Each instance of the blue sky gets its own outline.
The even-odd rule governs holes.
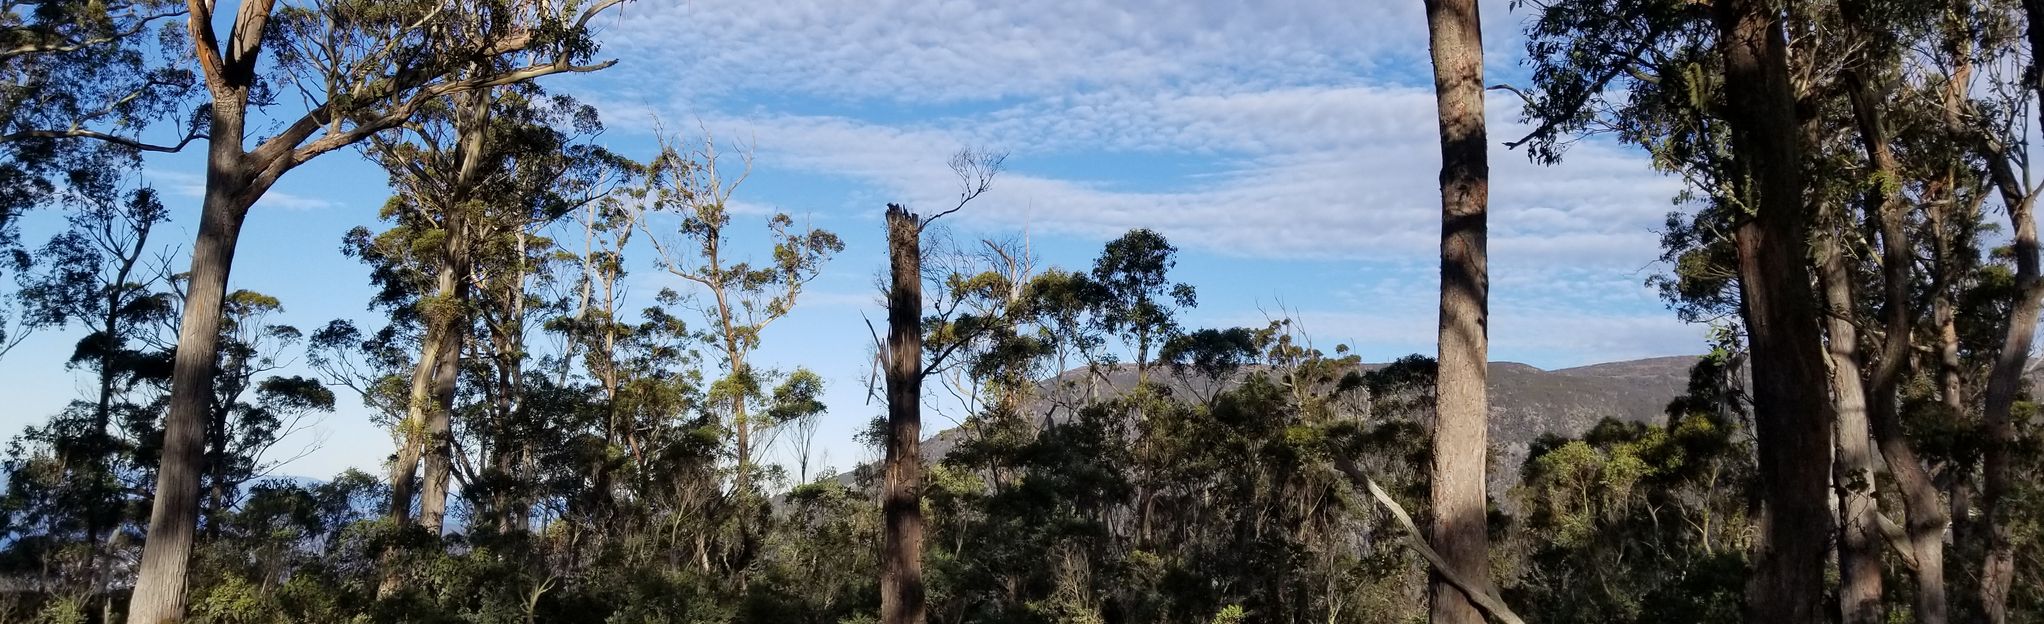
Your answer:
[[[755,168],[735,197],[747,206],[787,211],[841,235],[848,246],[810,287],[794,315],[768,330],[759,362],[809,366],[831,382],[819,445],[839,469],[868,458],[850,435],[879,410],[863,400],[869,337],[862,317],[882,318],[872,284],[885,266],[880,213],[888,201],[937,209],[956,192],[945,158],[965,145],[1008,151],[1010,168],[988,194],[946,222],[959,240],[1027,235],[1045,265],[1085,268],[1103,242],[1134,226],[1158,229],[1182,249],[1176,276],[1198,288],[1201,306],[1186,319],[1189,326],[1259,325],[1279,309],[1288,310],[1320,344],[1349,343],[1375,361],[1433,349],[1438,209],[1436,135],[1421,2],[1396,0],[1030,2],[639,0],[598,21],[607,55],[622,62],[599,74],[550,78],[546,85],[598,106],[610,130],[598,140],[637,159],[655,151],[653,124],[750,146]],[[1548,368],[1702,351],[1701,328],[1684,326],[1641,283],[1655,272],[1657,230],[1680,182],[1651,172],[1641,154],[1592,141],[1574,147],[1563,166],[1532,166],[1521,153],[1492,149],[1492,356]],[[245,230],[231,285],[277,295],[287,307],[282,321],[310,329],[336,317],[369,321],[367,271],[338,252],[341,234],[355,225],[371,225],[388,192],[385,175],[352,152],[339,152],[292,172],[254,211]],[[44,419],[85,388],[84,376],[61,365],[76,334],[45,331],[0,361],[0,377],[18,383],[0,429],[11,432]],[[341,408],[279,452],[317,447],[280,472],[324,477],[349,466],[375,470],[392,446],[355,400],[344,396]],[[159,239],[189,248],[203,163],[197,152],[151,159],[144,177],[163,191],[175,219]],[[1483,2],[1490,81],[1522,80],[1520,15],[1501,2]],[[1493,144],[1523,134],[1512,95],[1489,99]],[[673,282],[659,275],[643,250],[632,267],[633,309]],[[26,221],[26,239],[39,242],[62,217],[48,210]],[[734,242],[759,241],[764,221],[739,219]]]

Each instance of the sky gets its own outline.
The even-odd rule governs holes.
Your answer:
[[[1181,249],[1174,276],[1198,289],[1200,306],[1183,317],[1187,327],[1259,326],[1275,315],[1291,316],[1322,347],[1347,343],[1373,362],[1433,351],[1439,237],[1438,149],[1422,2],[1401,0],[1176,1],[812,0],[637,0],[596,21],[611,70],[544,79],[544,86],[598,106],[609,129],[595,141],[640,160],[657,150],[658,126],[689,141],[704,136],[752,154],[752,171],[735,195],[734,244],[758,254],[768,212],[780,211],[841,235],[847,246],[809,286],[792,315],[767,329],[756,363],[811,367],[828,382],[818,464],[844,469],[871,456],[851,436],[883,408],[865,400],[871,337],[864,319],[884,319],[874,281],[885,271],[883,208],[891,201],[929,212],[949,207],[958,192],[946,158],[965,146],[1008,152],[1007,168],[987,194],[942,222],[956,240],[1027,237],[1042,265],[1086,269],[1104,242],[1136,226],[1158,230]],[[1576,144],[1559,166],[1541,166],[1497,144],[1523,135],[1515,96],[1495,90],[1487,101],[1491,138],[1491,346],[1493,359],[1550,368],[1703,351],[1703,328],[1681,324],[1643,282],[1659,272],[1658,232],[1681,182],[1651,171],[1642,153],[1598,140]],[[294,170],[254,208],[245,229],[230,285],[278,296],[286,308],[278,320],[310,330],[338,317],[376,326],[366,267],[340,254],[340,238],[351,226],[372,225],[389,192],[385,173],[346,150]],[[0,430],[11,433],[41,421],[87,390],[87,373],[62,366],[78,333],[46,330],[0,360],[0,377],[13,386]],[[377,472],[393,446],[353,396],[342,394],[339,409],[279,446],[278,456],[305,454],[276,472],[322,478],[351,467]],[[173,219],[156,238],[189,250],[201,186],[202,150],[149,159],[141,178],[161,190]],[[1503,1],[1483,1],[1486,70],[1491,83],[1524,82],[1522,14]],[[636,309],[662,287],[682,288],[639,250],[628,281]],[[55,232],[62,214],[43,210],[23,223],[31,245]],[[954,424],[939,414],[924,425],[931,431]]]

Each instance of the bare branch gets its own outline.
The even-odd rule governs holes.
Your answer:
[[[960,185],[959,201],[953,207],[925,218],[918,226],[919,231],[937,219],[961,210],[965,205],[991,188],[992,181],[1004,168],[1008,154],[1004,152],[995,152],[965,148],[954,154],[948,164],[958,178]]]

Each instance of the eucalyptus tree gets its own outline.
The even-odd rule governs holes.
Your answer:
[[[62,139],[94,139],[141,151],[174,152],[203,135],[195,131],[199,110],[185,125],[191,129],[173,143],[154,143],[144,135],[152,123],[178,112],[195,83],[192,71],[169,65],[179,50],[151,50],[153,35],[170,33],[186,8],[173,0],[16,0],[0,5],[0,73],[7,85],[0,100],[0,147],[11,162],[52,154],[46,150],[75,148],[76,144],[50,143]]]
[[[1819,437],[1835,438],[1839,465],[1832,479],[1843,498],[1840,606],[1847,621],[1880,619],[1879,543],[1887,542],[1915,580],[1910,596],[1916,621],[1945,622],[1948,590],[1978,589],[1977,601],[1952,605],[1992,619],[2007,599],[2007,550],[1997,547],[1995,524],[2007,515],[1986,510],[1986,489],[2009,489],[2021,453],[1993,457],[1999,449],[2021,449],[2019,429],[2002,427],[1999,406],[2015,394],[2006,380],[2027,356],[2034,319],[2025,320],[2024,226],[2034,193],[2019,173],[2027,159],[2022,119],[2037,94],[2020,72],[2027,60],[2023,8],[2014,3],[1849,1],[1793,4],[1746,30],[1783,39],[1785,71],[1763,57],[1769,72],[1786,74],[1793,111],[1777,96],[1757,118],[1754,98],[1773,89],[1726,89],[1771,76],[1725,77],[1738,42],[1720,26],[1742,23],[1693,5],[1651,2],[1570,2],[1545,5],[1530,32],[1539,96],[1528,96],[1536,157],[1558,156],[1557,133],[1604,132],[1649,149],[1657,167],[1688,177],[1686,199],[1702,207],[1691,219],[1672,218],[1664,244],[1678,276],[1661,284],[1690,320],[1744,313],[1749,333],[1761,324],[1751,298],[1772,286],[1756,280],[1779,271],[1753,268],[1754,230],[1773,228],[1775,242],[1793,248],[1761,263],[1775,268],[1794,258],[1818,267],[1823,305],[1818,321],[1789,323],[1785,315],[1753,335],[1757,373],[1770,368],[1794,373],[1803,394],[1825,399],[1837,417],[1836,436],[1817,436],[1817,423],[1789,418],[1800,433],[1771,430],[1782,412],[1762,405],[1759,415],[1764,482],[1809,484],[1821,478],[1813,463],[1782,460],[1777,451],[1806,459],[1817,456]],[[1825,367],[1758,355],[1765,335],[1816,325],[1830,349],[1832,393],[1809,393]],[[1892,524],[1879,509],[1866,439],[1869,432],[1898,495],[1904,522]],[[1788,191],[1768,159],[1754,147],[1797,153],[1800,187]],[[1768,217],[1765,186],[1795,200],[1803,213],[1791,227]],[[1993,249],[1995,232],[1980,215],[1996,201],[2010,216],[2007,251]],[[1975,574],[1946,576],[1948,528],[1953,551],[1984,556]],[[1796,134],[1750,132],[1759,118],[1788,119]],[[1797,548],[1804,597],[1814,592],[1807,561],[1822,554]],[[1790,278],[1773,302],[1806,300]],[[1789,391],[1757,386],[1760,404]],[[1779,531],[1786,522],[1774,512],[1766,526]],[[1809,442],[1793,453],[1776,441]],[[1818,539],[1813,528],[1792,544]],[[1784,494],[1768,490],[1769,509]]]
[[[756,496],[754,455],[756,443],[752,405],[760,400],[769,375],[753,366],[749,356],[760,347],[763,330],[792,312],[807,284],[819,274],[824,263],[845,247],[838,237],[827,230],[797,227],[792,216],[777,211],[764,219],[772,258],[759,264],[743,259],[743,252],[731,248],[728,230],[740,207],[732,204],[732,195],[750,172],[749,154],[742,168],[734,173],[720,161],[713,140],[706,139],[700,148],[688,151],[664,142],[659,155],[646,166],[642,203],[634,207],[636,224],[647,236],[661,270],[692,285],[703,297],[700,309],[711,326],[706,339],[720,354],[725,371],[711,388],[712,400],[724,406],[734,437],[734,492],[743,497]],[[657,231],[652,214],[670,215],[679,219],[678,235]]]
[[[636,165],[608,151],[594,140],[604,131],[595,108],[563,95],[549,95],[529,86],[497,92],[487,149],[497,161],[483,191],[486,205],[464,231],[475,240],[467,246],[466,270],[472,283],[469,307],[476,322],[476,350],[490,372],[475,383],[487,405],[469,428],[478,440],[472,448],[488,453],[475,461],[499,483],[518,484],[516,458],[535,454],[521,431],[537,426],[524,403],[530,354],[527,334],[538,315],[562,312],[565,302],[548,301],[539,295],[541,283],[558,280],[565,264],[553,254],[554,242],[541,234],[556,222],[610,200],[612,193],[635,173]],[[508,492],[485,505],[485,512],[500,513],[508,523],[522,523],[523,498]]]
[[[1839,558],[1846,581],[1841,599],[1842,616],[1849,621],[1867,621],[1878,616],[1879,580],[1863,561],[1880,555],[1866,552],[1863,544],[1884,533],[1875,526],[1888,521],[1878,508],[1866,508],[1876,480],[1864,455],[1864,431],[1870,433],[1898,490],[1906,516],[1897,548],[1915,580],[1913,610],[1917,622],[1942,623],[1946,619],[1943,536],[1947,522],[1935,484],[1898,420],[1898,387],[1909,370],[1918,317],[1915,296],[1916,239],[1908,229],[1914,207],[1908,188],[1933,189],[1939,184],[1911,185],[1909,154],[1933,163],[1951,154],[1946,151],[1898,150],[1895,126],[1911,114],[1903,100],[1915,77],[1903,69],[1907,41],[1917,35],[1937,39],[1938,8],[1928,3],[1839,2],[1840,30],[1856,47],[1840,74],[1866,170],[1873,172],[1871,187],[1862,189],[1864,218],[1879,240],[1881,330],[1877,348],[1860,352],[1852,316],[1856,311],[1839,244],[1831,241],[1822,262],[1828,333],[1833,353],[1873,361],[1866,369],[1865,402],[1858,419],[1845,391],[1838,392],[1840,450],[1847,477],[1838,480],[1852,489],[1841,509],[1846,545]],[[1852,228],[1833,224],[1829,239],[1849,239]],[[1837,381],[1857,381],[1837,372]],[[1845,570],[1860,565],[1858,573]]]
[[[152,190],[141,188],[125,199],[108,199],[84,204],[68,217],[69,227],[37,251],[44,258],[42,271],[18,279],[22,287],[19,295],[32,326],[55,327],[78,324],[88,333],[70,359],[73,366],[91,366],[97,377],[92,430],[105,436],[114,416],[116,397],[138,369],[154,366],[148,362],[162,345],[152,343],[161,322],[173,312],[166,267],[154,266],[159,249],[151,244],[150,235],[167,220],[166,211]]]
[[[393,247],[386,255],[406,258],[417,264],[419,273],[431,275],[431,282],[417,292],[416,315],[422,327],[420,352],[411,376],[406,418],[398,426],[399,454],[392,467],[391,517],[400,525],[410,522],[415,472],[422,457],[427,461],[419,522],[427,531],[437,534],[441,528],[451,467],[452,417],[464,338],[469,334],[470,250],[475,241],[469,230],[493,204],[482,194],[486,178],[502,174],[490,149],[494,88],[463,92],[425,106],[393,137],[370,137],[374,156],[390,173],[395,195],[385,207],[384,216],[400,224],[377,239],[379,245]]]
[[[1746,329],[1753,356],[1754,403],[1762,495],[1766,514],[1745,608],[1747,618],[1795,622],[1823,622],[1823,566],[1831,523],[1825,501],[1835,410],[1822,392],[1827,380],[1808,273],[1808,231],[1795,110],[1797,98],[1790,82],[1783,18],[1764,1],[1730,1],[1713,6],[1724,84],[1753,85],[1746,89],[1727,89],[1724,113],[1735,175],[1731,179],[1733,200],[1751,215],[1738,221],[1734,233]]]
[[[1861,224],[1854,209],[1865,191],[1852,172],[1862,164],[1864,143],[1851,141],[1849,133],[1825,136],[1847,107],[1825,106],[1820,114],[1799,117],[1809,181],[1802,200],[1811,213],[1810,235],[1829,376],[1829,396],[1836,418],[1835,453],[1832,484],[1836,507],[1839,620],[1855,624],[1873,624],[1885,620],[1883,554],[1874,453],[1868,410],[1869,369],[1872,365],[1860,333],[1860,298],[1854,293],[1863,292],[1855,244]],[[1833,29],[1833,11],[1820,11],[1810,19]]]
[[[962,411],[952,419],[959,421],[960,447],[1012,444],[1036,428],[1027,409],[1033,400],[1044,398],[1037,391],[1037,379],[1057,372],[1051,358],[1057,343],[1044,326],[1036,288],[1040,258],[1033,254],[1026,239],[982,239],[980,249],[967,251],[939,241],[925,254],[929,313],[925,317],[926,379],[933,379]],[[965,460],[978,454],[953,450],[946,462],[981,474],[994,489],[1013,486],[1014,472],[999,462]],[[943,406],[945,402],[939,399],[930,405]]]
[[[1135,361],[1137,393],[1154,393],[1149,377],[1153,352],[1183,334],[1176,317],[1180,310],[1196,306],[1196,290],[1188,284],[1171,282],[1169,273],[1176,263],[1176,248],[1163,235],[1146,228],[1137,228],[1107,243],[1096,260],[1086,284],[1091,327],[1102,335],[1119,336],[1124,340]],[[1155,492],[1151,487],[1152,475],[1138,474],[1134,479],[1137,512],[1136,529],[1140,544],[1149,547]],[[1152,454],[1146,434],[1136,437],[1138,457]],[[1138,418],[1138,427],[1147,427],[1147,418]],[[1139,467],[1151,466],[1148,462],[1138,462]],[[1139,416],[1147,408],[1137,407]]]
[[[1477,3],[1473,0],[1427,0],[1426,9],[1438,112],[1442,166],[1440,175],[1442,220],[1436,404],[1431,471],[1431,544],[1452,569],[1437,571],[1430,583],[1431,621],[1437,624],[1479,624],[1483,621],[1472,593],[1492,592],[1488,558],[1486,474],[1488,404],[1487,385],[1488,319],[1487,214],[1489,179],[1484,101],[1482,38]],[[1479,582],[1483,587],[1456,587],[1447,580],[1456,575]]]
[[[239,4],[223,38],[215,3],[188,0],[187,34],[209,100],[207,177],[178,338],[163,463],[151,516],[151,528],[129,614],[130,623],[151,624],[184,617],[186,576],[197,519],[198,482],[211,374],[217,357],[219,319],[239,232],[250,210],[284,174],[313,159],[402,124],[430,102],[455,94],[522,82],[550,74],[599,70],[611,63],[586,64],[595,47],[588,22],[622,0],[605,0],[586,6],[477,0],[449,5],[435,2],[360,3],[335,0],[284,6],[272,0],[248,0]],[[279,92],[294,92],[303,99],[303,112],[249,148],[249,105],[266,104]],[[267,48],[277,59],[271,72],[264,72],[258,61]]]
[[[610,449],[618,445],[625,427],[620,418],[619,392],[629,373],[620,360],[636,328],[626,322],[629,289],[625,279],[629,273],[624,254],[636,229],[634,212],[626,205],[640,190],[629,189],[583,206],[575,214],[573,224],[555,238],[556,258],[576,269],[572,281],[559,284],[570,291],[557,294],[563,311],[543,322],[546,329],[560,342],[555,357],[553,384],[569,388],[577,378],[577,370],[591,380],[603,404],[599,437],[605,456],[589,458],[588,471],[597,484],[573,506],[587,518],[610,506]],[[658,324],[658,329],[672,329],[686,339],[687,326],[676,319],[674,325]],[[580,249],[568,243],[579,232]]]
[[[1175,319],[1178,309],[1196,306],[1196,290],[1187,284],[1169,282],[1168,273],[1176,262],[1176,248],[1161,234],[1146,228],[1137,228],[1108,243],[1091,271],[1091,282],[1096,290],[1092,324],[1103,333],[1121,336],[1128,342],[1134,358],[1139,382],[1147,382],[1151,356],[1155,350],[1182,332]]]
[[[550,97],[533,85],[472,90],[426,107],[393,136],[373,138],[371,152],[390,172],[395,194],[383,214],[397,225],[371,242],[378,250],[357,249],[365,259],[409,263],[408,268],[382,267],[377,271],[387,299],[406,296],[397,289],[414,288],[411,314],[422,326],[420,352],[411,379],[406,418],[398,427],[400,451],[392,472],[392,518],[407,523],[412,499],[412,475],[423,457],[425,470],[420,523],[432,532],[440,529],[453,472],[453,414],[465,340],[477,320],[487,320],[485,335],[508,378],[523,375],[523,298],[542,249],[551,246],[536,236],[553,221],[602,196],[630,164],[583,140],[602,131],[594,109],[564,96]],[[507,417],[516,397],[504,393],[497,406]],[[477,306],[480,302],[504,306],[487,315]],[[500,385],[499,390],[515,393],[516,385]]]

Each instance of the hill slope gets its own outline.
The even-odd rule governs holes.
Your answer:
[[[1674,356],[1598,364],[1550,371],[1514,362],[1493,362],[1490,368],[1491,413],[1490,434],[1494,457],[1490,474],[1494,493],[1512,484],[1532,442],[1544,433],[1577,436],[1607,417],[1632,422],[1659,423],[1668,402],[1684,391],[1694,356]],[[941,460],[959,441],[963,432],[948,428],[929,437],[922,445],[922,454],[929,463]],[[1107,372],[1106,385],[1113,389],[1134,386],[1134,371],[1125,369]],[[1205,394],[1196,381],[1171,379],[1175,392],[1182,395],[1189,391]],[[1061,374],[1060,379],[1075,379],[1086,373],[1081,370]]]

